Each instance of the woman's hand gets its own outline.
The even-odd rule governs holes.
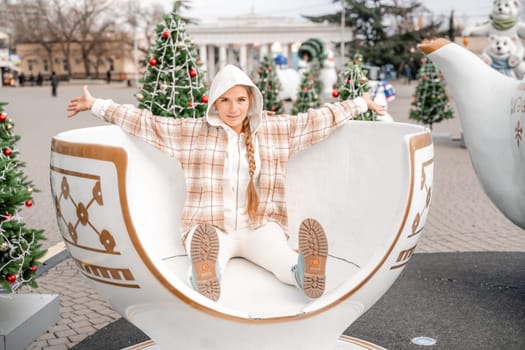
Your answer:
[[[363,95],[361,97],[363,98],[367,105],[368,109],[374,112],[379,115],[384,115],[386,112],[384,106],[382,106],[372,101],[370,97],[369,93],[363,93]]]
[[[86,84],[83,87],[83,93],[80,97],[72,98],[67,108],[68,114],[68,118],[72,118],[77,114],[82,111],[90,110],[92,107],[96,99],[90,93]]]

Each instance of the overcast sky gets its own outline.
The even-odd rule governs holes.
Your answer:
[[[227,0],[223,1],[217,0],[192,0],[192,10],[187,14],[191,17],[199,19],[203,22],[215,22],[217,17],[225,17],[241,15],[252,12],[258,15],[297,17],[301,15],[318,15],[335,12],[340,6],[339,2],[334,4],[332,0]],[[471,24],[487,20],[492,6],[492,0],[422,0],[423,5],[436,14],[449,15],[451,10],[454,9],[456,18],[468,24]],[[171,8],[172,0],[162,0],[166,5],[169,10]]]

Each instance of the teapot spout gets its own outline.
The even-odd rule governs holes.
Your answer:
[[[445,39],[440,38],[422,42],[418,47],[438,68],[444,75],[450,95],[454,100],[462,125],[464,138],[476,173],[487,195],[504,215],[520,227],[525,228],[525,144],[522,140],[522,131],[525,120],[525,83],[501,74],[481,60],[478,56],[466,49]]]
[[[438,39],[429,40],[425,40],[421,43],[417,45],[418,50],[422,52],[423,54],[427,55],[448,44],[452,42],[444,38],[436,38]]]

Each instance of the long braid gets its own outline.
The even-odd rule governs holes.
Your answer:
[[[258,196],[253,179],[256,167],[253,142],[251,134],[251,130],[249,120],[249,116],[246,116],[243,122],[242,130],[244,134],[246,141],[247,153],[249,165],[249,170],[250,180],[248,184],[246,193],[247,197],[247,210],[249,218],[251,222],[255,222],[257,217],[257,212],[259,201]]]

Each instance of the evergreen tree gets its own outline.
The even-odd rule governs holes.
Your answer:
[[[304,72],[301,82],[298,89],[297,98],[295,102],[292,110],[292,114],[297,114],[302,112],[306,112],[310,108],[316,108],[320,107],[321,103],[317,92],[315,87],[315,83],[313,75],[311,72]]]
[[[367,59],[367,63],[379,66],[386,64],[392,64],[398,69],[404,63],[414,60],[418,54],[413,48],[424,39],[439,36],[439,31],[442,26],[442,22],[440,18],[435,19],[432,13],[425,9],[422,1],[418,0],[402,2],[398,1],[376,0],[340,0],[344,5],[345,25],[352,34],[352,41],[345,43],[345,48],[352,49],[358,49]],[[335,13],[318,16],[303,16],[313,22],[322,23],[326,22],[340,24],[343,11],[337,9]],[[422,24],[418,19],[424,16],[425,20]]]
[[[422,65],[417,75],[418,82],[413,97],[409,114],[409,118],[417,121],[426,125],[431,129],[433,124],[446,119],[450,119],[454,117],[453,112],[447,92],[443,76],[432,62],[422,58]]]
[[[1,149],[0,158],[0,288],[11,291],[24,284],[36,287],[36,282],[33,278],[36,272],[39,261],[47,251],[41,247],[41,242],[44,238],[43,230],[27,228],[19,214],[24,206],[28,208],[33,206],[32,194],[35,190],[31,181],[22,173],[26,164],[17,159],[18,153],[16,145],[20,137],[13,132],[14,124],[4,111],[5,103],[0,103],[0,145]]]
[[[257,70],[258,77],[256,83],[255,83],[263,95],[263,109],[269,111],[275,112],[276,114],[280,114],[284,112],[284,107],[279,98],[279,95],[281,87],[277,74],[275,64],[271,56],[265,56],[258,69]]]
[[[370,90],[367,77],[367,70],[363,68],[362,57],[360,54],[355,54],[353,61],[348,62],[340,75],[341,81],[338,89],[333,92],[333,97],[338,97],[341,102],[348,99],[353,99],[362,95]],[[368,111],[356,117],[355,120],[377,120],[375,112],[368,110]]]
[[[201,67],[202,63],[199,58],[196,47],[191,41],[186,31],[184,22],[177,13],[175,4],[174,10],[169,15],[165,15],[162,22],[156,26],[157,39],[155,45],[151,48],[147,63],[147,71],[142,81],[144,87],[135,95],[140,102],[139,107],[151,111],[154,115],[178,118],[195,118],[204,116],[207,108],[207,89]]]

